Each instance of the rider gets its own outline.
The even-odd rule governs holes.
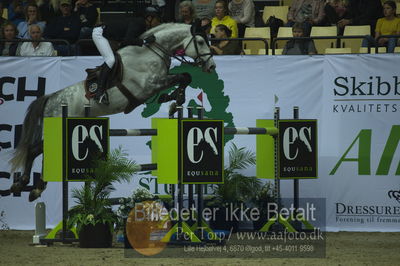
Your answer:
[[[161,12],[157,6],[151,6],[146,8],[144,17],[132,17],[125,20],[114,21],[105,25],[98,26],[93,29],[92,38],[97,48],[104,60],[101,70],[97,89],[95,95],[95,99],[100,103],[109,104],[106,92],[105,94],[107,77],[110,73],[115,61],[115,57],[108,40],[120,41],[120,48],[129,45],[135,45],[140,46],[150,44],[155,42],[155,36],[150,36],[143,40],[138,37],[147,30],[161,24]]]

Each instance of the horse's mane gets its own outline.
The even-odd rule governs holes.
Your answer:
[[[148,36],[153,35],[159,32],[163,31],[167,31],[172,29],[181,28],[189,27],[191,26],[183,23],[163,23],[143,33],[142,37],[145,38]]]

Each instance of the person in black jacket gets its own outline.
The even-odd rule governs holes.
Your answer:
[[[69,0],[61,0],[60,5],[61,15],[56,17],[47,25],[45,29],[44,36],[47,39],[60,39],[67,40],[70,44],[74,44],[78,40],[80,32],[80,21],[78,17],[72,13],[72,9],[71,4]],[[61,56],[69,55],[69,51],[67,46],[64,44],[59,45],[55,45],[56,50],[58,51]]]
[[[373,35],[375,28],[377,19],[383,17],[383,10],[381,0],[349,0],[346,16],[337,23],[340,29],[340,32],[343,32],[344,27],[347,25],[371,25],[371,35]]]
[[[160,10],[155,7],[148,7],[144,17],[132,17],[111,22],[105,25],[101,25],[94,28],[92,34],[92,38],[99,52],[103,57],[105,62],[102,66],[100,74],[98,87],[95,94],[95,99],[100,103],[107,104],[109,103],[105,91],[105,85],[109,74],[115,62],[115,57],[108,40],[112,40],[120,42],[120,46],[121,48],[128,45],[136,45],[141,46],[145,44],[149,44],[155,42],[155,37],[151,36],[143,40],[138,37],[147,30],[160,24],[161,22],[161,15]]]
[[[18,38],[17,37],[18,31],[16,27],[12,22],[8,21],[1,28],[2,33],[3,37],[6,41],[2,42],[0,42],[0,56],[15,56],[17,50],[19,46],[19,42],[15,42],[11,41]]]

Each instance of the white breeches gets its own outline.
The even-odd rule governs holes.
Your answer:
[[[105,62],[109,68],[112,68],[115,62],[115,58],[112,50],[110,45],[108,41],[103,35],[103,28],[104,27],[100,26],[94,28],[92,34],[92,38],[97,48],[101,55],[104,59]]]

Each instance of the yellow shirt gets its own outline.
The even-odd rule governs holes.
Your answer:
[[[375,32],[379,32],[382,35],[395,35],[399,33],[400,33],[400,18],[396,17],[395,18],[391,20],[387,20],[386,18],[381,18],[377,20],[377,24],[376,27]]]
[[[238,29],[237,24],[235,20],[229,16],[225,16],[222,20],[220,20],[216,17],[213,17],[211,23],[212,26],[211,31],[212,34],[215,34],[215,27],[220,24],[226,25],[232,32],[231,38],[237,38],[238,36]]]

